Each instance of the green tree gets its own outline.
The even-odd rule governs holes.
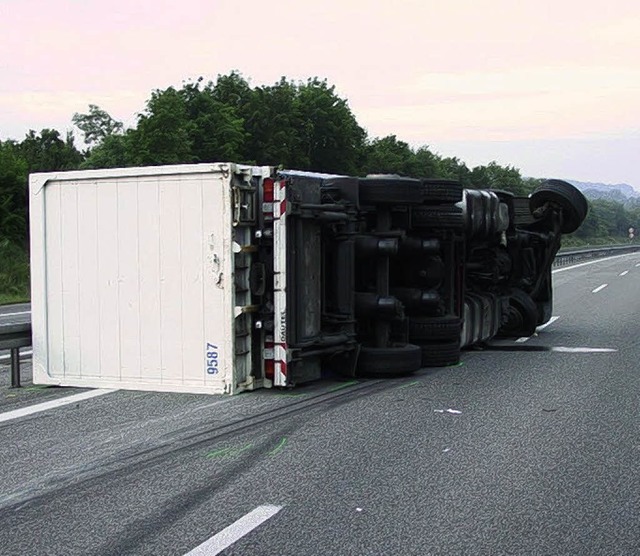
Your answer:
[[[300,135],[300,129],[303,124],[298,113],[298,87],[294,84],[283,78],[273,86],[255,88],[244,109],[246,114],[246,127],[248,139],[245,158],[259,164],[267,164],[280,165],[291,168],[309,169],[310,165],[308,153],[303,151]]]
[[[487,165],[474,167],[470,175],[470,182],[472,187],[476,188],[497,189],[509,191],[517,195],[527,195],[528,189],[523,182],[519,170],[511,166],[502,167],[494,161]]]
[[[123,123],[115,120],[105,111],[101,109],[95,104],[89,104],[89,112],[85,114],[75,113],[72,118],[72,123],[83,132],[85,143],[90,144],[101,144],[106,138],[123,132]]]
[[[23,243],[27,237],[27,182],[28,166],[27,162],[20,154],[18,146],[15,141],[7,141],[3,143],[0,141],[0,240],[6,240],[16,243]]]
[[[457,180],[466,188],[472,187],[471,172],[465,163],[461,161],[456,157],[448,157],[440,159],[438,167],[438,177]]]
[[[382,138],[373,139],[367,146],[365,150],[364,174],[396,173],[405,176],[418,177],[422,177],[416,155],[407,143],[399,140],[395,135],[390,135]]]
[[[23,141],[18,146],[19,153],[27,162],[29,172],[43,172],[59,170],[68,170],[77,169],[83,160],[83,155],[75,146],[73,136],[68,132],[64,141],[57,130],[43,129],[38,135],[34,130],[30,130]]]
[[[237,71],[233,71],[227,75],[218,75],[215,84],[210,82],[208,85],[212,92],[214,99],[223,104],[231,107],[235,109],[237,114],[243,118],[247,116],[246,108],[253,96],[253,91],[250,86],[248,81]],[[199,78],[198,82],[201,82],[203,78]]]
[[[329,86],[326,80],[314,78],[299,87],[296,110],[300,121],[299,137],[301,145],[302,163],[306,163],[304,169],[312,169],[317,171],[350,174],[356,173],[361,165],[360,154],[364,152],[366,133],[358,124],[346,101],[337,96],[334,86]]]
[[[200,87],[201,79],[194,83],[185,84],[179,92],[184,103],[189,124],[187,127],[192,157],[195,162],[241,161],[244,157],[244,152],[246,136],[244,129],[244,123],[235,106],[226,104],[216,99],[214,88],[211,83],[202,88]]]
[[[147,165],[154,165],[188,163],[193,162],[192,145],[193,124],[189,119],[186,103],[182,94],[172,86],[163,91],[157,90],[153,92],[148,102],[144,113],[139,115],[137,128],[131,132],[129,145],[132,151],[131,158],[134,164]]]
[[[131,145],[133,131],[129,130],[122,135],[110,135],[103,138],[100,143],[89,151],[84,162],[81,164],[81,168],[93,169],[98,168],[114,168],[131,166],[135,164],[133,149]]]

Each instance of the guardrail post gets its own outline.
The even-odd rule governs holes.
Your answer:
[[[11,348],[11,388],[21,388],[20,379],[20,358],[19,348]]]

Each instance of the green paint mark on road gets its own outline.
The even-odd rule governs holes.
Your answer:
[[[333,387],[328,390],[328,392],[332,392],[348,387],[352,386],[359,383],[357,380],[351,380],[353,381],[346,382]]]
[[[453,365],[449,365],[449,367],[459,367],[464,366],[464,362],[460,362],[458,363]]]
[[[282,438],[278,445],[271,451],[269,453],[270,456],[276,455],[283,449],[285,444],[287,440],[285,436],[284,438]]]
[[[36,391],[48,389],[48,386],[40,385],[35,385],[37,386],[33,386],[25,388],[25,391]]]
[[[206,454],[206,457],[211,458],[227,455],[231,448],[224,448],[218,450],[212,451]]]
[[[293,398],[303,396],[307,395],[304,393],[294,393],[296,394],[290,393],[283,393],[279,394],[275,394],[279,397],[288,397]]]
[[[232,457],[236,456],[245,451],[251,448],[253,445],[251,443],[239,448],[231,447],[222,448],[217,450],[214,450],[206,454],[206,457],[210,458],[230,456]]]
[[[250,449],[253,445],[254,444],[249,444],[241,448],[234,450],[232,454],[230,455],[236,456],[245,451]]]
[[[405,388],[419,384],[420,380],[416,380],[399,386],[398,385],[397,389],[401,389]]]

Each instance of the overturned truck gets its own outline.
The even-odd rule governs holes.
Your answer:
[[[548,179],[526,199],[501,190],[464,190],[456,181],[380,175],[359,178],[222,163],[37,174],[30,177],[31,215],[32,305],[34,383],[228,394],[269,386],[289,387],[333,373],[345,376],[401,376],[424,367],[457,364],[462,348],[500,336],[527,336],[552,316],[551,266],[563,235],[575,231],[587,215],[587,202],[580,192],[566,182]]]

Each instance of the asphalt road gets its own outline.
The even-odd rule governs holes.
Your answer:
[[[484,349],[465,352],[461,366],[421,372],[405,379],[392,381],[324,382],[287,392],[262,391],[229,397],[116,391],[0,423],[0,544],[3,555],[101,554],[184,555],[209,541],[198,553],[234,555],[432,555],[440,554],[627,555],[640,553],[640,475],[637,462],[640,456],[640,345],[638,341],[640,305],[640,254],[631,254],[555,272],[555,321],[532,338],[496,342]],[[30,407],[60,388],[18,391],[1,390],[0,413]]]
[[[30,303],[22,303],[20,304],[0,305],[0,324],[19,324],[27,322],[30,322],[31,312],[31,308]]]

